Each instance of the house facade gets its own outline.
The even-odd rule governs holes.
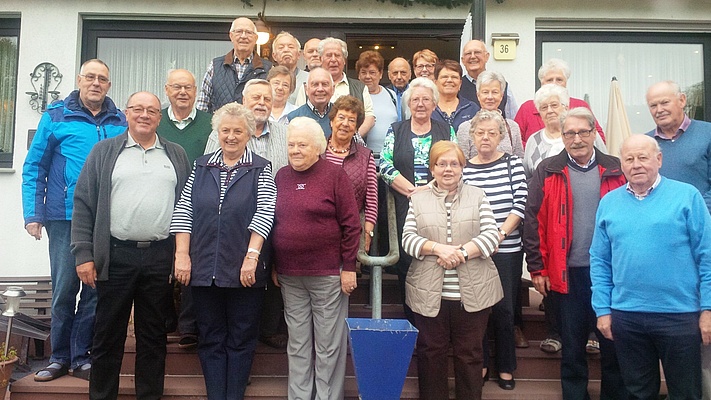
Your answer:
[[[443,58],[459,59],[460,40],[470,6],[450,8],[406,2],[407,6],[374,0],[251,0],[252,6],[239,0],[165,1],[107,0],[4,0],[0,5],[0,200],[0,276],[49,275],[46,237],[37,242],[24,232],[20,192],[22,168],[30,138],[39,121],[42,101],[51,101],[52,92],[61,99],[74,89],[80,64],[88,58],[100,57],[111,66],[112,89],[108,94],[122,107],[130,93],[140,90],[152,90],[164,100],[163,81],[170,68],[188,68],[201,80],[209,60],[230,50],[227,34],[231,20],[238,16],[256,17],[262,11],[274,34],[287,29],[303,42],[311,37],[339,36],[348,42],[351,71],[360,51],[378,46],[387,60],[399,55],[409,59],[415,51],[428,47]],[[486,42],[492,55],[487,68],[504,73],[519,105],[533,96],[537,87],[536,72],[542,61],[555,56],[569,62],[573,72],[568,86],[573,97],[587,98],[604,129],[606,120],[610,79],[615,75],[621,84],[633,130],[640,133],[654,127],[644,102],[644,91],[651,83],[665,79],[677,80],[690,98],[689,113],[699,119],[709,119],[711,70],[711,2],[686,0],[672,2],[659,0],[598,1],[568,0],[486,0]],[[491,38],[500,34],[518,35],[514,59],[496,60]],[[52,63],[61,74],[61,79],[32,80],[30,76],[41,63]],[[44,91],[51,92],[43,99],[38,95]]]

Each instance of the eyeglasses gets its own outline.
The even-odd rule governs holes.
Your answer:
[[[462,165],[458,162],[444,163],[446,162],[439,162],[435,164],[435,166],[440,168],[445,169],[448,167],[455,169],[460,168]]]
[[[486,53],[485,51],[478,50],[476,51],[470,51],[463,53],[463,57],[469,57],[474,56],[479,57]]]
[[[251,37],[257,34],[254,31],[244,30],[239,29],[241,30],[231,30],[230,32],[238,37],[244,36]]]
[[[433,70],[435,66],[434,64],[420,64],[415,66],[415,70],[420,71],[427,69],[425,70]]]
[[[561,107],[561,103],[555,102],[547,104],[542,104],[539,109],[539,112],[545,112],[549,110],[549,109],[554,110],[556,110],[560,108]]]
[[[586,138],[590,136],[595,130],[596,129],[592,129],[588,130],[582,130],[578,132],[570,131],[566,131],[562,133],[563,137],[567,138],[565,139],[570,139],[575,137],[575,135],[579,135],[582,138]]]
[[[475,136],[480,137],[488,136],[489,137],[496,137],[501,135],[501,133],[499,132],[478,131],[477,131],[475,131],[474,134]]]
[[[98,79],[99,83],[102,84],[107,84],[110,82],[109,78],[104,76],[92,74],[80,74],[79,76],[88,81],[93,83],[94,81]]]
[[[429,104],[433,103],[433,99],[426,97],[422,97],[424,98],[411,98],[410,101],[411,104],[416,104],[420,103],[425,104]]]
[[[197,87],[194,85],[187,85],[171,84],[167,85],[167,86],[176,91],[180,91],[184,89],[186,91],[190,91]]]
[[[153,108],[146,108],[139,106],[129,106],[125,108],[135,113],[141,115],[145,112],[151,117],[155,117],[159,115],[161,111]]]
[[[349,118],[344,115],[339,113],[339,114],[336,115],[335,119],[339,122],[341,123],[346,122],[351,125],[355,125],[357,123],[357,119],[355,118]]]

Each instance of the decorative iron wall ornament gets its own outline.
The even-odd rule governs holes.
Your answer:
[[[60,92],[56,90],[62,80],[63,75],[59,71],[57,67],[53,64],[48,62],[44,62],[36,66],[34,70],[30,75],[32,85],[35,91],[25,93],[30,96],[29,102],[33,110],[41,114],[46,110],[48,104],[59,98]]]

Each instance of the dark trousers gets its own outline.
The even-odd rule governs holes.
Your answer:
[[[660,380],[659,361],[661,360],[667,385],[669,399],[678,400],[701,399],[701,338],[698,313],[654,313],[628,312],[612,310],[612,331],[625,385],[632,394],[632,399],[659,399]]]
[[[189,335],[197,335],[196,314],[192,292],[192,287],[180,284],[180,311],[178,319],[178,331],[182,336]]]
[[[498,253],[493,255],[492,259],[496,266],[503,289],[504,297],[492,307],[490,322],[493,328],[496,351],[496,364],[498,373],[512,373],[517,367],[514,332],[514,311],[516,304],[515,298],[521,282],[523,251],[513,253]],[[483,344],[484,354],[484,367],[488,369],[488,335],[485,335]]]
[[[417,339],[418,373],[419,381],[419,398],[425,400],[449,400],[448,377],[448,350],[451,343],[453,355],[455,378],[455,391],[457,399],[481,399],[483,382],[482,372],[483,364],[483,355],[482,342],[490,312],[490,308],[475,312],[467,312],[459,301],[442,300],[439,314],[435,317],[426,317],[416,313],[414,314],[419,332]]]
[[[562,294],[554,291],[550,292],[553,301],[557,301],[559,306],[559,324],[562,343],[561,379],[563,398],[567,400],[586,400],[590,398],[587,390],[588,382],[588,367],[585,347],[590,333],[594,328],[600,344],[601,370],[601,399],[629,399],[629,394],[624,387],[613,342],[603,337],[596,327],[597,320],[591,305],[591,284],[589,268],[580,267],[578,268],[568,268],[568,294]]]
[[[399,287],[404,311],[405,315],[409,322],[416,326],[416,322],[413,311],[411,309],[406,303],[405,298],[405,286],[406,278],[410,265],[412,261],[412,257],[404,251],[402,244],[403,228],[409,206],[409,202],[408,198],[398,193],[394,189],[390,189],[392,192],[394,197],[396,208],[396,221],[398,237],[399,251],[399,259],[396,265],[397,269]]]
[[[264,296],[263,307],[260,322],[259,334],[263,337],[269,337],[278,333],[281,322],[284,318],[283,301],[280,288],[275,286],[270,276],[267,280],[267,285],[266,292]]]
[[[173,246],[170,240],[158,241],[148,248],[125,247],[112,242],[110,255],[109,278],[104,281],[97,281],[96,286],[98,298],[96,313],[95,333],[93,343],[89,393],[92,400],[116,399],[118,395],[119,379],[129,318],[133,304],[136,341],[135,379],[136,398],[142,400],[160,399],[163,393],[166,350],[165,307],[171,295],[172,287],[170,280],[173,256]]]
[[[212,286],[210,287],[191,287],[195,304],[201,311],[197,313],[198,339],[198,353],[202,367],[209,400],[243,399],[253,361],[259,329],[259,319],[265,288],[223,288]]]

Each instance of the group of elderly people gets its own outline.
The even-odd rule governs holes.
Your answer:
[[[487,326],[490,322],[496,345],[496,367],[499,387],[511,391],[515,386],[516,353],[515,321],[523,258],[521,230],[527,193],[526,178],[541,160],[562,150],[559,118],[571,102],[563,85],[546,84],[537,92],[527,126],[541,122],[538,132],[523,132],[518,123],[499,111],[508,86],[502,74],[484,70],[476,79],[476,103],[460,95],[464,73],[458,61],[439,60],[434,52],[423,49],[412,58],[416,78],[398,89],[380,86],[385,63],[379,52],[363,51],[356,64],[357,73],[372,99],[376,120],[370,131],[358,133],[366,117],[363,101],[349,95],[337,97],[328,105],[329,133],[312,117],[286,117],[295,107],[289,99],[297,87],[295,75],[283,66],[272,66],[266,78],[272,90],[270,122],[287,125],[286,134],[288,165],[277,171],[247,145],[255,131],[255,117],[247,107],[230,102],[216,111],[212,120],[220,148],[197,159],[176,208],[171,229],[176,238],[175,279],[192,287],[195,301],[210,312],[198,313],[199,352],[210,400],[244,396],[258,336],[260,310],[268,279],[281,289],[288,332],[289,398],[343,398],[347,347],[345,318],[348,311],[348,296],[357,288],[356,257],[360,241],[368,252],[378,221],[383,221],[383,200],[389,187],[395,197],[398,237],[402,239],[397,269],[406,316],[420,331],[417,345],[420,397],[427,400],[447,397],[448,348],[453,347],[456,398],[480,399],[489,364]],[[548,69],[569,75],[564,64],[556,60]]]

